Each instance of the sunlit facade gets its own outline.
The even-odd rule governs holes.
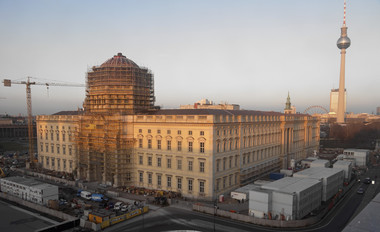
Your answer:
[[[36,117],[37,125],[37,146],[39,163],[42,168],[58,172],[73,173],[76,168],[77,161],[76,160],[77,156],[76,151],[75,136],[77,128],[77,115],[42,115]]]
[[[298,161],[312,154],[319,147],[319,119],[310,115],[246,110],[208,109],[160,109],[153,106],[154,98],[152,87],[153,77],[147,69],[143,69],[143,82],[137,81],[141,72],[137,72],[135,77],[127,76],[140,68],[135,63],[120,54],[99,66],[118,73],[112,73],[112,81],[101,85],[88,85],[84,111],[77,115],[63,115],[37,116],[39,159],[42,167],[50,170],[72,172],[80,179],[99,182],[116,187],[125,186],[133,186],[170,191],[179,192],[186,197],[208,199],[214,199],[221,194],[226,194],[236,188],[276,171],[290,167],[292,160]],[[94,82],[106,80],[107,75],[87,75]],[[120,89],[130,89],[127,83],[132,83],[136,89],[124,95]],[[122,80],[120,86],[116,85],[118,79]],[[68,168],[68,162],[74,164]],[[114,93],[111,89],[118,89]],[[71,154],[67,154],[70,147]],[[67,162],[65,167],[62,162]],[[94,70],[102,70],[95,67]]]

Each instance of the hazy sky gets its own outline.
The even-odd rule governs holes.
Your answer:
[[[154,72],[156,104],[166,108],[177,108],[181,104],[191,104],[203,98],[207,98],[217,103],[222,101],[238,104],[245,109],[282,111],[289,91],[292,103],[302,113],[308,106],[319,105],[329,109],[329,93],[332,88],[338,88],[339,80],[340,51],[336,45],[343,19],[343,0],[271,0],[197,1],[193,0],[111,1],[37,1],[0,0],[0,79],[25,80],[27,76],[36,77],[42,82],[66,82],[85,83],[87,68],[99,65],[120,51],[139,65],[147,67]],[[346,54],[347,111],[373,113],[380,103],[380,0],[347,0],[347,20],[348,34],[352,43]],[[83,105],[85,89],[76,87],[50,87],[49,92],[42,86],[32,86],[33,114],[49,114],[64,110],[74,110]],[[10,87],[0,86],[0,114],[26,114],[25,85],[15,85]]]

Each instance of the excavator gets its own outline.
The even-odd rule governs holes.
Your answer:
[[[1,167],[0,170],[0,178],[3,178],[9,176],[9,172],[5,172]]]

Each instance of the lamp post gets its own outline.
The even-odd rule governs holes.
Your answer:
[[[217,199],[215,199],[214,204],[214,232],[216,231],[215,226],[215,218],[218,206],[217,208]]]

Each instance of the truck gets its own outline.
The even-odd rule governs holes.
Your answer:
[[[81,191],[80,196],[85,199],[90,200],[91,200],[91,198],[92,194],[90,192],[86,191]]]
[[[107,199],[103,194],[95,193],[91,195],[91,200],[97,202],[108,201],[108,197]]]

